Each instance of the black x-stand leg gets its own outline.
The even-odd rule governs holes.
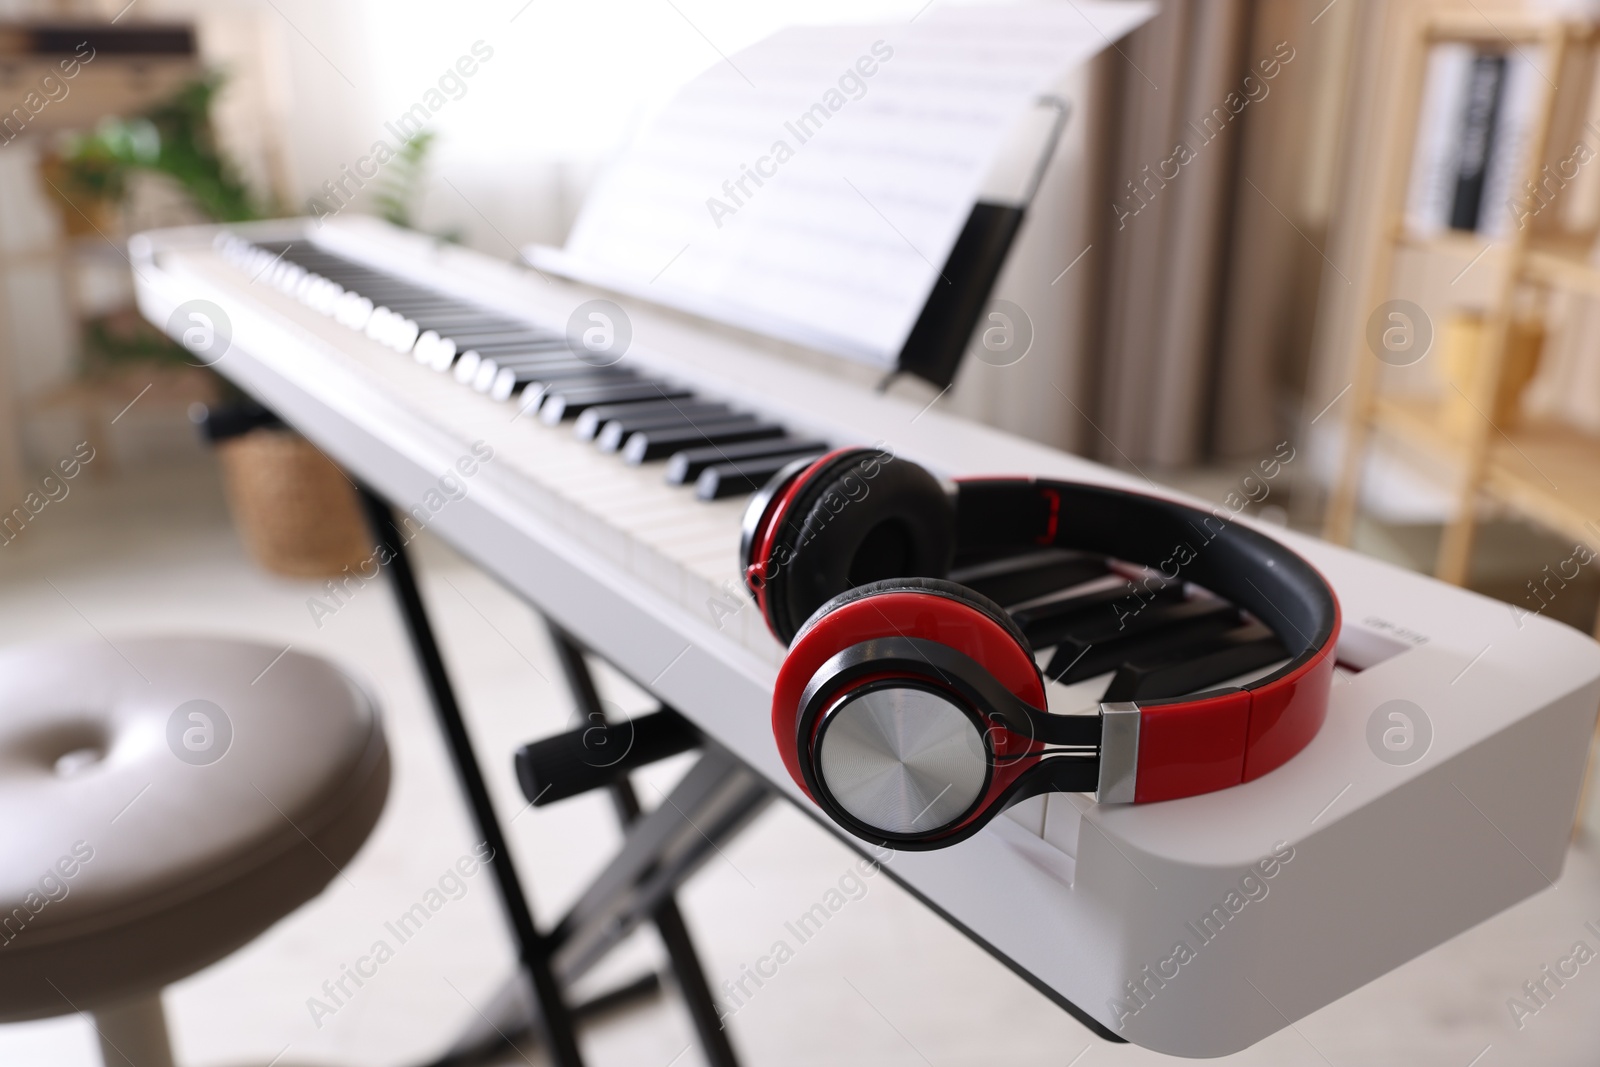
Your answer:
[[[552,1059],[561,1067],[582,1067],[582,1057],[576,1040],[574,1019],[552,970],[549,944],[537,927],[493,806],[425,609],[411,564],[387,503],[364,487],[360,492],[369,525],[384,556],[412,647],[420,666],[461,787],[467,799],[478,834],[493,852],[490,864],[517,944],[519,958],[537,1003],[539,1025]]]
[[[738,1067],[738,1061],[719,1016],[714,999],[686,925],[674,897],[666,896],[656,906],[650,916],[668,953],[669,960],[707,1061],[714,1067]],[[549,623],[552,640],[578,711],[584,721],[611,734],[607,714],[600,699],[582,647],[553,623]],[[635,789],[624,774],[608,786],[618,817],[625,828],[635,823],[642,811]]]
[[[459,1067],[479,1063],[513,1045],[528,1030],[530,1013],[558,1067],[582,1067],[574,1020],[656,992],[660,980],[654,973],[572,1008],[562,992],[644,921],[657,927],[707,1060],[715,1067],[737,1067],[737,1062],[673,893],[724,843],[746,826],[772,797],[767,787],[732,756],[705,740],[678,714],[665,708],[629,723],[629,749],[618,762],[597,768],[571,756],[588,742],[588,728],[526,746],[518,757],[518,776],[533,804],[549,803],[602,785],[609,790],[626,833],[623,847],[563,918],[546,934],[537,927],[493,806],[429,621],[406,549],[386,501],[362,488],[362,504],[389,571],[405,625],[478,832],[493,851],[491,863],[534,1003],[528,1006],[521,983],[514,984],[483,1013],[485,1025],[431,1067]],[[705,749],[697,763],[656,809],[644,815],[626,773],[630,769],[698,746]],[[552,625],[554,643],[577,708],[586,721],[605,729],[608,723],[582,648]]]

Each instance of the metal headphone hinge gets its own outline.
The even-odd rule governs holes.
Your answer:
[[[1133,803],[1136,795],[1140,720],[1140,711],[1137,704],[1131,702],[1103,703],[1100,710],[1101,736],[1099,759],[1099,776],[1096,798],[1099,803]]]

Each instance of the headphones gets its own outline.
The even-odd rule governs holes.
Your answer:
[[[1250,781],[1282,765],[1313,739],[1325,718],[1340,624],[1339,602],[1322,575],[1292,550],[1225,517],[1168,500],[1095,485],[1025,478],[959,480],[951,494],[927,471],[886,451],[848,447],[784,468],[748,503],[739,548],[744,579],[775,637],[789,646],[774,688],[772,727],[787,770],[802,789],[840,825],[866,840],[903,849],[936,849],[967,838],[1008,806],[1045,791],[1093,792],[1100,803],[1144,803],[1193,796]],[[1288,663],[1247,684],[1187,696],[1102,703],[1098,715],[1048,714],[1044,682],[1027,636],[1003,607],[970,588],[945,580],[956,560],[1003,558],[1050,547],[1080,550],[1157,571],[1127,571],[1180,593],[1189,582],[1245,610],[1279,641]],[[1096,623],[1120,621],[1103,600]]]

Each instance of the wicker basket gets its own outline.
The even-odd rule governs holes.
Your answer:
[[[333,463],[297,433],[281,429],[259,429],[215,443],[223,468],[226,492],[236,527],[249,553],[268,571],[289,577],[314,578],[337,576],[347,567],[355,569],[373,554],[373,543],[352,484]]]

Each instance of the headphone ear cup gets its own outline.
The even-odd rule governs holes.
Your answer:
[[[862,835],[939,836],[976,813],[1003,767],[993,759],[994,687],[1000,686],[1025,703],[1042,708],[1045,686],[1025,637],[1001,606],[969,588],[941,579],[915,577],[877,581],[842,593],[821,606],[798,632],[775,689],[774,726],[782,750],[792,743],[792,770],[808,793],[845,826]],[[925,643],[923,653],[893,665],[870,651],[878,638],[916,638]]]
[[[818,607],[847,590],[885,579],[944,576],[952,563],[955,546],[955,509],[937,480],[922,467],[870,449],[849,450],[807,472],[775,524],[764,577],[766,618],[772,631],[786,645]]]

